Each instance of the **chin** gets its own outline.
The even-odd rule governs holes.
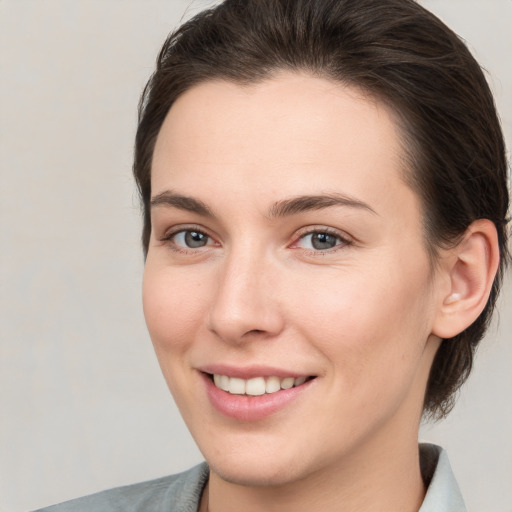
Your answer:
[[[210,469],[223,480],[232,484],[250,487],[278,487],[300,479],[298,468],[286,467],[288,468],[281,468],[272,463],[264,464],[252,462],[231,464],[224,462],[210,464]]]
[[[281,437],[277,440],[270,437],[263,439],[259,436],[244,436],[242,440],[234,437],[229,444],[219,443],[211,443],[203,453],[210,469],[224,481],[241,486],[256,487],[278,487],[302,480],[330,462],[328,454],[322,453],[320,457],[310,457],[315,451],[309,451],[307,445],[294,443],[293,439]],[[217,447],[212,450],[213,446]]]

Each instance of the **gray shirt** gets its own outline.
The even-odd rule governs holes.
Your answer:
[[[209,470],[205,462],[182,473],[141,483],[116,488],[42,509],[36,512],[152,512],[197,512],[201,495],[208,478]],[[467,512],[459,488],[452,472],[446,452],[437,446],[423,443],[420,447],[420,456],[422,475],[428,486],[426,495],[419,512]]]

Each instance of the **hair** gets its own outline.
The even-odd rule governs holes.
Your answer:
[[[441,343],[431,369],[424,402],[424,414],[435,419],[445,416],[453,407],[455,393],[470,374],[475,350],[489,323],[509,256],[507,245],[507,215],[509,200],[507,186],[507,163],[502,132],[491,92],[481,69],[461,39],[431,13],[412,0],[226,0],[221,4],[200,13],[169,35],[158,56],[156,70],[150,78],[140,100],[133,169],[143,208],[143,249],[146,256],[151,232],[150,204],[152,156],[157,136],[169,109],[181,94],[198,84],[214,80],[223,80],[243,85],[258,83],[283,71],[303,72],[356,88],[387,104],[396,115],[408,169],[404,178],[421,199],[427,248],[434,261],[439,249],[456,244],[474,220],[489,219],[496,225],[501,259],[487,305],[476,321],[460,334]]]

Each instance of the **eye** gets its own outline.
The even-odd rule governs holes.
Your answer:
[[[212,245],[213,241],[209,236],[202,232],[197,230],[183,230],[172,234],[167,238],[171,241],[177,246],[189,249],[195,249],[204,247],[208,245]]]
[[[316,231],[303,234],[295,245],[297,247],[317,251],[327,251],[341,245],[348,245],[350,242],[341,236],[327,231]]]

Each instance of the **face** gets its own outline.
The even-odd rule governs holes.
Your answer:
[[[346,468],[408,443],[415,445],[427,376],[438,341],[431,333],[436,310],[436,279],[431,272],[424,241],[419,199],[401,179],[403,164],[398,133],[387,109],[353,89],[318,78],[285,73],[260,84],[244,87],[220,81],[198,85],[181,96],[169,112],[155,145],[152,172],[152,231],[145,271],[143,296],[146,321],[166,381],[191,432],[214,473],[228,481],[257,485],[285,483]]]

